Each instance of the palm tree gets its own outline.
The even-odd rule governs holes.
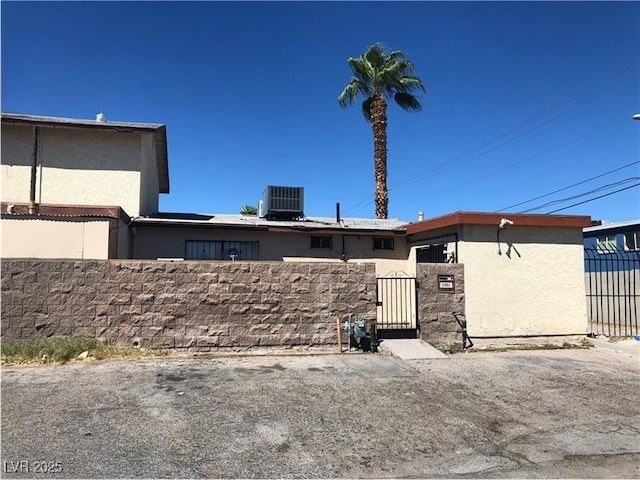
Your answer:
[[[393,98],[400,107],[409,111],[421,111],[421,106],[417,98],[411,93],[417,90],[426,91],[420,78],[413,74],[414,68],[413,63],[400,51],[387,51],[382,44],[378,43],[371,46],[359,58],[349,58],[347,62],[354,75],[337,99],[343,109],[353,104],[359,95],[363,95],[362,110],[365,118],[372,126],[374,142],[375,205],[377,218],[388,218],[387,159],[387,100]]]
[[[247,204],[241,208],[240,213],[243,215],[257,215],[258,213],[258,208],[252,205]]]

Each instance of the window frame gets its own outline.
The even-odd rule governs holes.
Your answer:
[[[600,254],[614,253],[617,249],[617,234],[609,234],[596,237],[596,251]]]
[[[329,235],[310,235],[310,249],[326,249],[333,250],[333,236]],[[318,241],[319,245],[314,245],[314,241]],[[323,243],[328,240],[328,246]]]
[[[623,234],[624,248],[625,251],[640,251],[640,231],[634,231],[628,232]],[[628,238],[633,238],[634,247],[630,248],[628,244]]]
[[[373,237],[373,250],[395,250],[395,241],[394,237]],[[388,242],[388,247],[387,245]]]
[[[238,250],[239,256],[233,260],[244,261],[256,261],[260,259],[259,241],[233,240],[203,240],[187,239],[185,242],[185,260],[204,261],[219,261],[232,260],[228,252],[232,249]],[[189,249],[189,244],[201,244],[208,247],[209,253],[214,252],[212,257],[203,258],[203,254],[193,257],[188,254],[194,249]],[[247,253],[251,257],[255,256],[257,258],[246,258]]]

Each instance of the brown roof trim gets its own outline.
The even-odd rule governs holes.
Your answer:
[[[13,216],[23,216],[27,215],[34,218],[40,215],[46,216],[89,217],[107,217],[121,220],[125,223],[129,223],[131,219],[121,207],[117,206],[101,206],[79,205],[49,204],[39,204],[36,206],[37,210],[37,214],[33,215],[28,215],[28,204],[15,202],[1,202],[1,212],[4,219]]]
[[[585,216],[553,215],[495,213],[481,212],[465,212],[459,211],[454,213],[405,225],[406,230],[408,235],[410,235],[458,225],[492,225],[497,228],[502,218],[506,218],[514,222],[514,227],[522,226],[531,227],[550,227],[583,228],[591,226],[591,216]]]

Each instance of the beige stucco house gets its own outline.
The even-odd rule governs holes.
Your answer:
[[[377,277],[407,278],[435,284],[432,296],[417,299],[408,289],[397,296],[399,302],[409,302],[414,330],[419,330],[419,312],[425,312],[425,303],[442,301],[451,292],[455,292],[466,314],[469,335],[473,338],[517,337],[557,335],[583,335],[587,332],[582,229],[591,225],[590,217],[459,212],[410,224],[398,219],[380,220],[305,216],[302,211],[303,191],[299,187],[269,187],[265,191],[277,198],[276,190],[298,192],[299,212],[291,216],[158,213],[159,194],[170,192],[165,125],[85,120],[1,114],[2,181],[2,258],[49,258],[104,259],[111,258],[197,260],[219,261],[350,262],[374,263]],[[444,281],[440,292],[435,278],[423,278],[426,272],[436,271],[419,264],[463,264],[452,269],[451,282]],[[32,160],[36,160],[35,199],[31,197]],[[37,208],[29,213],[27,203],[34,199]],[[438,275],[449,270],[440,265]]]
[[[107,121],[102,114],[95,120],[85,120],[3,113],[0,117],[1,127],[2,257],[87,258],[126,258],[131,255],[126,224],[128,218],[158,212],[159,193],[169,193],[166,129],[165,125]],[[29,212],[26,207],[32,200],[35,204],[35,212]]]
[[[465,311],[468,323],[468,332],[471,337],[517,337],[559,335],[585,335],[588,329],[585,299],[584,268],[582,229],[592,224],[589,216],[575,216],[457,212],[448,215],[406,225],[407,241],[412,253],[420,261],[449,261],[464,264]]]
[[[372,262],[376,264],[376,272],[380,277],[408,267],[407,259],[409,254],[403,221],[398,219],[331,218],[327,217],[304,217],[299,219],[271,220],[254,215],[203,214],[161,214],[134,218],[130,225],[133,241],[133,257],[148,259],[168,258],[190,260],[219,260],[307,262],[311,261],[334,262]]]

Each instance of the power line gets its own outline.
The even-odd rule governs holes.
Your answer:
[[[638,160],[614,169],[584,180],[551,192],[546,194],[535,197],[525,201],[510,205],[495,211],[497,212],[495,213],[504,211],[509,209],[515,207],[528,203],[532,202],[539,199],[544,198],[549,196],[569,189],[607,175],[640,163],[640,160]]]
[[[522,214],[530,212],[562,203],[599,192],[610,188],[634,181],[639,180],[640,177],[629,177],[625,179],[601,186],[589,191],[585,192],[572,196],[548,202],[544,204],[516,213]]]
[[[441,173],[455,166],[455,162],[501,140],[501,139],[539,119],[595,88],[619,72],[625,70],[639,62],[638,58],[634,58],[621,67],[612,70],[603,76],[590,83],[570,96],[554,104],[535,115],[490,139],[450,159],[441,162],[427,170],[423,170],[401,179],[390,186],[390,190],[397,187],[417,182]],[[578,107],[595,97],[609,90],[627,78],[625,77],[607,88],[588,97],[583,101],[559,114],[507,141],[500,144],[489,150],[456,164],[461,165],[486,154],[548,123]],[[345,209],[345,213],[353,213],[373,203],[367,196],[366,198],[355,203]],[[433,172],[440,167],[441,171]],[[443,168],[450,164],[449,168]],[[633,72],[633,76],[637,73]]]
[[[575,137],[568,141],[543,152],[534,155],[515,162],[505,167],[492,172],[472,179],[468,181],[430,195],[423,196],[396,206],[397,207],[401,207],[415,203],[428,198],[432,198],[475,182],[492,176],[507,170],[523,163],[528,162],[536,158],[549,154],[577,141],[600,133],[616,125],[627,122],[627,120],[619,120],[615,122],[591,131],[583,135]]]
[[[614,194],[623,191],[636,187],[640,185],[640,182],[635,184],[627,187],[596,197],[592,199],[587,200],[559,209],[551,211],[546,213],[547,215],[565,210],[570,208],[597,200]]]

